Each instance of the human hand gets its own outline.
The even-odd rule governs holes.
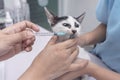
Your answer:
[[[20,80],[24,79],[27,80],[33,80],[31,79],[38,80],[52,80],[62,75],[67,72],[72,71],[76,71],[80,66],[76,63],[72,63],[76,58],[78,54],[79,48],[78,50],[76,43],[77,45],[77,41],[74,39],[68,40],[64,42],[56,43],[56,39],[58,38],[54,37],[48,42],[47,46],[42,50],[42,51],[35,59],[33,63],[29,69],[28,69],[26,73],[24,73],[22,77],[21,76]]]
[[[86,74],[87,74],[87,72],[88,60],[81,59],[77,59],[74,63],[76,63],[80,65],[81,67],[80,66],[78,70],[69,72],[65,74],[58,78],[54,79],[55,80],[73,80],[77,78]]]
[[[9,58],[20,52],[24,50],[26,51],[30,51],[32,50],[32,46],[35,40],[35,36],[33,34],[32,30],[36,31],[40,31],[39,30],[36,25],[32,23],[27,21],[24,21],[19,23],[12,25],[14,26],[8,27],[0,31],[0,45],[1,43],[0,48],[0,60],[4,60]]]

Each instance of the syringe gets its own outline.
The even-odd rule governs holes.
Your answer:
[[[35,35],[38,36],[51,36],[55,35],[58,36],[65,36],[67,34],[65,32],[61,32],[53,33],[47,32],[49,33],[45,32],[36,32]]]

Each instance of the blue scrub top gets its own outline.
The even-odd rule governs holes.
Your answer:
[[[96,12],[97,18],[100,22],[106,24],[107,26],[106,40],[103,42],[99,44],[97,44],[97,45],[93,51],[94,54],[101,58],[106,65],[113,70],[120,73],[120,0],[99,0],[99,1]]]

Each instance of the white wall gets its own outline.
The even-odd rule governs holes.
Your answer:
[[[86,15],[84,20],[82,24],[83,28],[82,32],[87,32],[92,30],[98,25],[98,21],[96,19],[96,9],[97,1],[99,0],[59,0],[60,4],[59,7],[60,5],[59,14],[60,16],[65,15],[71,15],[76,17],[83,13],[84,12],[86,12]]]

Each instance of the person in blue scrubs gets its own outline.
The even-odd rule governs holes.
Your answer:
[[[79,44],[80,46],[84,46],[94,44],[96,45],[94,49],[92,50],[92,54],[96,55],[99,59],[101,59],[103,62],[109,69],[106,69],[96,64],[89,61],[88,65],[81,70],[74,72],[70,72],[62,76],[57,80],[72,80],[78,77],[79,76],[86,74],[93,76],[97,80],[120,80],[120,0],[99,0],[99,1],[96,12],[97,18],[101,23],[96,29],[91,32],[84,34],[79,38]]]

